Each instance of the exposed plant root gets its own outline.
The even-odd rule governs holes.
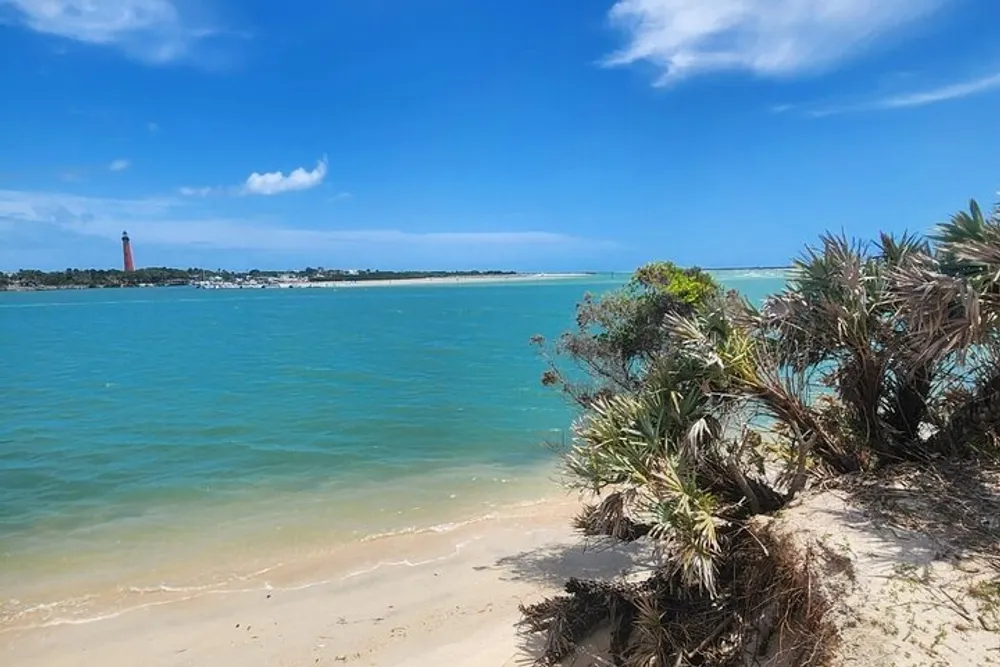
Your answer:
[[[754,664],[812,667],[824,664],[834,647],[837,635],[826,618],[830,606],[816,583],[814,554],[797,550],[788,538],[774,535],[767,527],[745,527],[731,537],[719,571],[719,595],[714,598],[682,582],[680,576],[663,568],[640,583],[569,580],[565,594],[522,609],[524,631],[545,635],[544,649],[535,662],[541,667],[554,667],[578,650],[597,628],[610,625],[612,661],[622,667],[675,667],[694,666],[733,667]]]
[[[816,553],[810,548],[801,548],[787,535],[778,534],[771,528],[760,528],[751,534],[754,539],[735,542],[735,550],[739,551],[730,560],[733,603],[736,617],[744,621],[737,632],[738,644],[748,652],[753,650],[758,659],[748,660],[728,664],[764,664],[772,666],[817,666],[827,664],[837,644],[836,630],[828,615],[832,604],[819,584],[821,567],[819,561],[825,555]]]

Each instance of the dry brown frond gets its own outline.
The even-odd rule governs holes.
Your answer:
[[[956,550],[992,556],[1000,550],[1000,466],[972,460],[960,461],[939,460],[929,464],[911,463],[892,466],[871,475],[844,478],[838,481],[876,522],[894,528],[917,532],[939,542],[945,555]]]
[[[826,665],[838,638],[827,615],[830,605],[819,587],[814,554],[799,551],[788,537],[776,537],[768,527],[743,527],[726,542],[731,545],[722,560],[719,595],[714,598],[663,568],[639,584],[570,581],[565,595],[523,609],[522,627],[529,632],[545,634],[545,648],[535,664],[551,667],[576,651],[595,628],[610,622],[614,664],[626,667],[693,667],[698,666],[741,667],[759,656],[766,656],[772,665],[811,667]]]
[[[580,514],[575,518],[573,523],[574,527],[584,535],[590,537],[608,537],[624,543],[632,542],[649,534],[651,526],[639,523],[629,518],[626,505],[625,492],[610,493],[599,505],[585,505]]]

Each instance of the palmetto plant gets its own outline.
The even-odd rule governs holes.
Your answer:
[[[959,212],[947,223],[940,225],[932,236],[936,252],[900,265],[894,273],[895,303],[899,316],[910,324],[914,347],[921,349],[923,358],[935,361],[940,368],[933,409],[936,432],[928,438],[926,448],[939,455],[952,455],[979,451],[983,446],[995,450],[1000,420],[1000,217],[996,209],[988,218],[974,200],[968,212]]]
[[[640,392],[598,398],[574,426],[575,442],[565,462],[573,484],[597,493],[610,493],[601,505],[587,508],[578,524],[592,534],[606,534],[619,539],[627,535],[648,535],[657,541],[666,557],[667,567],[680,573],[683,581],[713,595],[716,591],[716,562],[733,522],[781,503],[784,499],[763,478],[760,434],[745,426],[747,398],[734,391],[752,372],[746,341],[718,309],[689,317],[669,316],[664,323],[670,344],[651,369]]]
[[[632,397],[618,397],[600,400],[593,413],[576,426],[577,443],[569,457],[567,468],[580,481],[595,489],[608,490],[612,492],[599,508],[593,508],[581,518],[581,525],[599,518],[612,536],[621,535],[620,525],[624,521],[645,526],[643,532],[659,541],[668,553],[670,562],[682,571],[687,581],[713,592],[715,579],[713,561],[720,548],[717,530],[722,519],[718,514],[719,500],[698,485],[697,460],[657,427],[670,425],[665,424],[686,408],[684,398],[678,398],[670,416],[657,413],[664,405],[654,406]]]
[[[585,508],[576,524],[585,534],[605,536],[617,541],[652,540],[659,555],[652,578],[636,586],[572,580],[567,586],[567,595],[524,608],[524,623],[531,631],[546,633],[548,643],[539,663],[556,665],[589,629],[602,622],[611,622],[613,655],[618,665],[737,664],[744,628],[772,615],[772,608],[785,593],[764,587],[747,593],[733,582],[766,557],[768,537],[748,530],[749,517],[779,509],[800,486],[793,483],[779,491],[775,475],[765,475],[765,444],[754,418],[762,412],[778,422],[807,411],[781,375],[769,372],[776,364],[754,339],[753,330],[739,323],[753,315],[740,299],[716,296],[687,316],[675,314],[663,317],[662,345],[638,391],[597,397],[574,425],[574,443],[565,460],[569,479],[576,486],[602,495],[601,503]],[[788,466],[793,480],[801,479],[802,459],[790,457]],[[708,653],[718,660],[705,663]]]
[[[631,291],[615,293],[607,303],[587,300],[567,351],[595,376],[600,391],[586,394],[565,465],[571,484],[600,496],[575,522],[580,531],[618,541],[653,540],[658,557],[652,578],[636,586],[572,580],[565,595],[525,609],[525,622],[532,631],[548,633],[548,648],[540,662],[554,665],[596,624],[610,620],[616,664],[741,664],[748,641],[757,641],[767,618],[793,616],[808,607],[811,628],[821,623],[808,576],[788,554],[775,558],[776,543],[751,518],[776,511],[803,489],[811,475],[852,472],[907,461],[1000,454],[1000,214],[987,215],[974,203],[928,238],[884,235],[870,244],[828,234],[796,260],[787,287],[757,310],[735,295],[726,295],[703,274],[660,264],[641,272]],[[788,584],[771,590],[764,584],[778,571]]]
[[[845,434],[851,442],[823,443],[833,449],[849,453],[855,460],[832,466],[842,471],[865,465],[873,459],[881,463],[913,457],[921,425],[925,420],[936,362],[912,335],[910,322],[899,313],[895,284],[898,267],[915,265],[930,258],[928,243],[916,236],[893,237],[884,233],[877,243],[865,244],[837,236],[823,236],[820,248],[810,248],[795,263],[787,289],[766,302],[761,320],[765,335],[769,335],[780,363],[797,372],[810,374],[815,382],[830,388],[845,419]]]

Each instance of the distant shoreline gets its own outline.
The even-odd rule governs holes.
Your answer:
[[[708,267],[703,269],[707,271],[779,271],[777,270],[786,271],[792,269],[792,266],[738,266],[736,267]]]
[[[580,273],[539,273],[535,274],[475,275],[371,280],[300,281],[278,282],[266,284],[256,284],[217,282],[197,282],[193,286],[203,289],[282,289],[351,288],[406,286],[419,286],[485,284],[495,284],[577,279],[590,277],[598,274]]]
[[[243,281],[209,280],[170,285],[158,284],[112,285],[95,286],[83,285],[39,285],[35,286],[15,285],[0,287],[0,292],[28,292],[72,290],[158,288],[174,287],[208,289],[281,289],[350,288],[384,286],[491,284],[578,279],[603,275],[614,275],[610,273],[576,272],[577,273],[473,274],[409,278],[359,279],[348,277],[338,280],[316,281],[299,280]]]
[[[271,277],[266,278],[242,277],[233,281],[218,277],[204,280],[191,279],[187,282],[92,285],[0,285],[0,292],[27,292],[72,290],[183,287],[206,289],[278,289],[351,288],[381,286],[416,286],[519,283],[526,282],[579,279],[591,277],[626,277],[632,274],[628,271],[583,271],[558,273],[499,273],[465,274],[388,278],[369,277],[365,278],[347,274],[336,280],[309,280],[297,276],[287,279]],[[788,272],[792,267],[760,267],[719,267],[703,269],[710,272]]]

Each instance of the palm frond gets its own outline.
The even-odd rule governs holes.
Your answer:
[[[970,199],[969,212],[961,211],[953,215],[948,223],[940,224],[931,235],[931,239],[940,245],[946,245],[974,240],[984,241],[984,231],[987,221],[977,201]]]

